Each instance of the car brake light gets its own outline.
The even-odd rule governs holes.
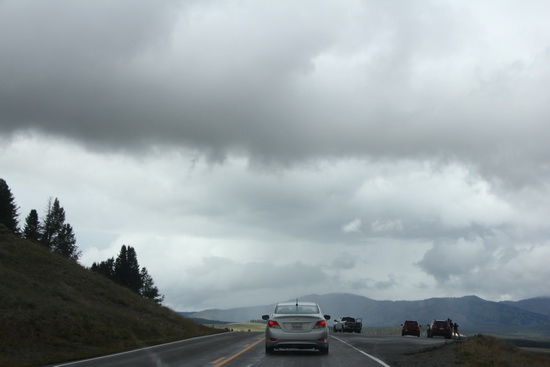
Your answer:
[[[267,322],[267,326],[271,328],[280,328],[280,326],[277,321],[270,320]]]
[[[326,326],[326,322],[325,320],[321,320],[319,321],[315,324],[314,328],[325,328]]]

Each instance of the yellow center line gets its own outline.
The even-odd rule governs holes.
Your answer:
[[[211,364],[214,364],[214,367],[220,367],[237,357],[249,350],[266,339],[263,337],[258,340],[258,341],[254,343],[249,345],[245,345],[245,346],[242,350],[235,354],[227,358],[223,357],[218,359],[215,361],[211,362]]]

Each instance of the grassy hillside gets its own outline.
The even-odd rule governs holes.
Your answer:
[[[490,336],[479,334],[465,342],[459,344],[455,350],[456,360],[456,364],[467,366],[477,366],[481,367],[490,366],[520,366],[541,367],[550,365],[550,354],[547,353],[547,349],[541,349],[523,350],[503,340]]]
[[[220,332],[184,318],[172,311],[140,296],[81,266],[48,251],[41,245],[15,237],[4,226],[0,226],[0,366],[31,366],[110,353],[154,344]]]

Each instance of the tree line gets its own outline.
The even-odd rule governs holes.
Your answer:
[[[40,243],[51,251],[75,262],[81,257],[81,252],[77,247],[75,234],[72,226],[66,222],[65,209],[61,206],[58,198],[48,200],[44,216],[40,219],[37,210],[32,209],[26,218],[23,229],[19,229],[19,208],[11,191],[5,180],[0,177],[0,223],[4,224],[9,230],[20,237]],[[144,297],[161,303],[164,298],[159,292],[146,268],[140,268],[137,259],[137,254],[132,247],[123,245],[117,258],[112,258],[92,265],[91,270],[104,275],[108,278]]]
[[[65,209],[61,206],[58,198],[48,200],[45,215],[40,219],[36,210],[32,209],[26,218],[22,232],[19,227],[18,213],[19,209],[15,203],[15,199],[9,187],[4,179],[0,179],[0,223],[3,223],[9,230],[25,239],[36,241],[40,243],[52,251],[76,262],[80,258],[81,254],[76,244],[76,239],[73,228],[66,220]]]
[[[155,286],[152,278],[145,267],[140,268],[137,258],[136,250],[130,246],[123,245],[117,258],[110,258],[99,263],[92,263],[91,270],[99,273],[119,284],[128,288],[134,292],[139,294],[146,298],[153,300],[160,304],[165,297],[159,293],[159,289]]]

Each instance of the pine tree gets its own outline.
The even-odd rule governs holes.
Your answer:
[[[4,224],[8,229],[17,234],[19,234],[18,221],[18,209],[19,209],[16,205],[15,200],[12,194],[10,189],[5,180],[0,178],[0,223]]]
[[[78,250],[76,244],[76,240],[71,224],[64,224],[59,232],[53,241],[52,248],[53,251],[65,257],[74,261],[77,261],[81,255],[81,251]]]
[[[57,236],[62,229],[64,225],[65,219],[65,211],[60,205],[58,198],[55,198],[52,204],[52,200],[50,197],[48,204],[45,217],[42,222],[40,228],[40,236],[39,241],[47,247],[47,248],[52,249]]]
[[[123,245],[121,249],[120,253],[115,262],[115,274],[117,282],[122,285],[139,294],[142,285],[141,283],[140,268],[137,259],[136,253],[133,247]]]
[[[23,238],[33,240],[38,240],[40,235],[40,231],[39,220],[37,212],[35,209],[32,209],[29,214],[26,218],[25,222],[25,226],[23,232]]]
[[[153,279],[148,273],[147,268],[143,267],[140,272],[142,284],[141,288],[140,293],[143,297],[150,299],[160,304],[164,299],[164,295],[159,294],[159,289],[155,285]]]
[[[140,269],[137,259],[137,255],[134,249],[130,246],[123,245],[117,258],[113,258],[97,263],[92,264],[91,270],[101,274],[119,284],[128,288],[134,292],[144,297],[152,300],[160,304],[164,300],[164,296],[160,294],[159,290],[155,285],[153,279],[149,274],[145,267]]]
[[[110,258],[105,261],[100,262],[99,264],[93,263],[91,269],[91,270],[99,273],[114,281],[116,281],[115,269],[115,260],[114,258]]]
[[[58,198],[55,198],[52,204],[52,199],[50,197],[45,217],[40,225],[39,232],[39,241],[51,250],[71,260],[77,261],[81,254],[76,245],[76,240],[72,226],[69,224],[65,223],[65,213],[64,209],[60,204]]]

